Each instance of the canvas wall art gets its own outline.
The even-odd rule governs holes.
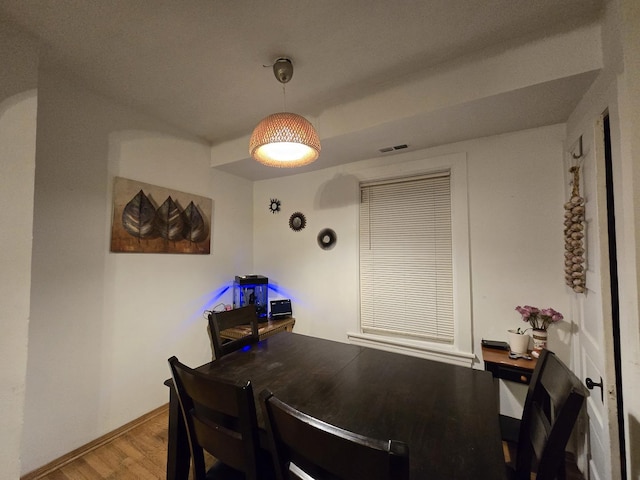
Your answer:
[[[210,254],[213,201],[208,198],[115,176],[113,195],[113,211],[111,241],[111,252],[150,253]]]

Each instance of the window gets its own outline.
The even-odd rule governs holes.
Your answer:
[[[454,342],[452,237],[450,176],[447,172],[432,175],[361,184],[360,221],[360,272],[361,326],[363,332],[407,336],[450,344]]]
[[[362,169],[356,172],[363,200],[360,221],[360,329],[347,335],[350,343],[471,367],[474,361],[471,310],[471,292],[467,174],[466,153],[461,152],[420,159],[410,159]],[[424,208],[428,212],[415,212],[414,208]],[[368,251],[371,241],[376,253]],[[431,245],[419,245],[427,238]]]

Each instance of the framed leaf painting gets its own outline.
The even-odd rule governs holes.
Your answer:
[[[213,204],[212,199],[115,176],[113,192],[113,213],[111,235],[111,252],[210,254],[211,224]]]

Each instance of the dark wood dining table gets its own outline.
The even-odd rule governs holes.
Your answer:
[[[257,395],[267,387],[278,397],[301,411],[342,428],[375,438],[401,440],[409,445],[411,480],[466,479],[486,478],[499,480],[506,477],[499,424],[498,402],[490,372],[287,332],[283,332],[242,350],[201,366],[199,370],[214,376],[233,380],[248,379],[253,383],[262,442],[266,442],[263,417]],[[186,432],[175,393],[171,387],[167,476],[171,480],[188,478],[190,458]]]

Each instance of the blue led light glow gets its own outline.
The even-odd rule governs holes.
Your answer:
[[[284,298],[293,298],[290,291],[278,285],[273,284],[269,282],[268,287],[268,288],[280,296]]]
[[[219,304],[220,298],[232,287],[232,283],[222,285],[222,286],[215,290],[210,294],[209,298],[203,307],[203,311],[209,310],[213,310],[215,306]]]

